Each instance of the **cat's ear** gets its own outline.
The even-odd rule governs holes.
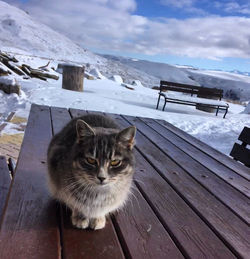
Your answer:
[[[78,121],[77,119],[76,126],[77,136],[78,140],[80,140],[87,136],[91,136],[95,135],[95,133],[93,129],[84,121],[79,119]]]
[[[127,147],[128,149],[132,150],[133,147],[135,143],[136,126],[131,126],[125,129],[124,129],[118,133],[116,139],[119,144],[119,142],[121,143]]]

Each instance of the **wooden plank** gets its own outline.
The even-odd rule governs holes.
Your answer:
[[[235,257],[219,238],[214,233],[172,188],[143,157],[138,151],[135,151],[136,159],[136,166],[135,181],[140,190],[164,226],[171,234],[180,248],[185,256],[189,258],[201,258],[205,255],[209,258],[233,258]],[[129,124],[116,115],[112,116],[119,125],[124,128],[128,126]],[[142,137],[141,133],[138,131],[137,136]],[[137,210],[141,215],[140,207]],[[166,257],[170,259],[175,257]]]
[[[235,159],[241,162],[247,166],[250,167],[250,150],[243,146],[244,145],[240,145],[237,143],[235,143],[232,150],[230,154],[230,156],[234,157]]]
[[[142,259],[163,258],[161,259],[170,258],[184,258],[180,251],[176,246],[169,234],[164,228],[150,207],[142,196],[137,187],[134,187],[132,191],[133,191],[133,196],[131,196],[130,200],[124,208],[114,215],[114,219],[115,225],[123,245],[128,252],[126,257],[137,259],[141,258]],[[179,248],[184,252],[183,250],[179,245]]]
[[[161,80],[160,83],[161,86],[173,86],[187,88],[191,89],[195,89],[197,90],[201,88],[200,86],[191,85],[187,84],[178,83],[174,82],[166,81]]]
[[[188,89],[186,90],[190,89],[195,92],[200,91],[205,91],[209,94],[212,94],[217,97],[222,97],[223,95],[223,90],[221,89],[215,88],[211,88],[199,86],[192,85],[180,83],[173,82],[167,81],[160,81],[160,84],[161,88],[165,89],[167,87],[175,87],[177,90],[177,88]],[[173,91],[175,91],[174,89]]]
[[[250,145],[250,128],[246,127],[245,126],[241,133],[238,139],[246,144]]]
[[[72,117],[78,117],[86,114],[88,112],[84,110],[74,109],[70,108],[69,111]]]
[[[161,224],[153,212],[136,187],[133,187],[134,193],[126,207],[119,211],[113,218],[118,235],[126,255],[129,258],[149,258],[147,259],[156,258],[183,258],[183,256],[170,237],[168,233]],[[85,111],[70,109],[72,115],[79,116],[85,114]],[[98,112],[90,112],[88,113],[101,114]]]
[[[0,249],[1,259],[17,258],[21,259],[34,258],[39,259],[60,258],[60,241],[56,218],[55,204],[49,196],[47,188],[46,173],[46,156],[48,144],[52,135],[50,115],[48,107],[39,106],[32,104],[28,122],[17,165],[16,171],[7,205],[1,224],[0,237]]]
[[[60,130],[62,130],[71,119],[71,117],[68,110],[65,108],[53,107],[52,106],[50,110],[51,114],[51,118],[52,124],[53,135],[57,134]]]
[[[155,120],[147,119],[143,119],[141,120],[150,127],[159,133],[162,137],[166,139],[172,144],[178,148],[186,154],[183,157],[183,159],[188,160],[188,155],[192,161],[192,159],[198,162],[203,166],[207,168],[206,170],[199,165],[200,164],[194,163],[198,173],[198,168],[200,168],[200,172],[206,174],[210,180],[215,179],[219,185],[221,181],[217,180],[217,178],[207,170],[208,169],[218,176],[226,182],[241,192],[249,198],[250,196],[250,183],[245,179],[226,167],[218,161],[215,160],[209,156],[205,153],[201,152],[196,148],[192,145],[186,142],[175,134],[156,122]],[[160,142],[162,138],[160,136],[159,140]],[[207,180],[204,182],[208,182]],[[200,174],[199,177],[200,179]],[[230,193],[231,195],[231,190]]]
[[[7,198],[11,182],[11,179],[7,163],[6,159],[4,156],[0,156],[0,223],[1,221],[1,217],[3,213],[3,211]]]
[[[162,90],[169,91],[182,92],[182,93],[197,94],[198,92],[198,91],[194,89],[188,89],[175,87],[169,86],[162,86],[162,88],[161,86]]]
[[[74,228],[71,224],[70,219],[70,212],[66,213],[65,208],[63,211],[62,238],[63,246],[63,258],[68,259],[77,259],[84,258],[82,259],[105,258],[110,258],[125,259],[124,255],[116,235],[112,222],[108,218],[106,225],[104,229],[95,231],[91,230],[82,230]]]
[[[227,167],[231,169],[246,179],[250,181],[250,168],[247,168],[239,163],[238,163],[231,158],[227,156],[215,149],[187,133],[167,122],[162,120],[157,120],[157,123],[159,123],[172,132],[181,138],[185,141],[196,147],[196,148],[210,156],[217,161],[218,161]]]
[[[74,228],[71,224],[70,217],[71,211],[63,209],[59,209],[62,217],[61,227],[62,233],[62,242],[63,246],[62,250],[64,259],[95,258],[124,258],[123,252],[122,250],[115,231],[111,221],[109,219],[104,229],[105,230],[97,231],[85,230],[81,230]],[[52,121],[53,131],[55,135],[72,119],[67,109],[61,108],[52,107],[51,110]]]
[[[134,123],[136,121],[136,125],[158,146],[164,152],[173,159],[174,159],[176,163],[214,195],[230,208],[238,215],[247,223],[250,224],[250,218],[249,199],[244,195],[239,192],[231,186],[227,184],[221,179],[215,175],[201,164],[196,162],[197,157],[202,153],[198,151],[192,153],[189,148],[184,141],[178,141],[176,138],[176,143],[174,145],[167,139],[166,139],[144,124],[141,120],[135,120],[130,117],[126,117],[130,122]],[[153,126],[161,125],[157,124],[152,120],[150,124],[152,127],[160,132],[161,128],[155,127]],[[246,182],[244,183],[246,188],[248,188],[250,184],[243,178]],[[172,136],[164,131],[165,135],[170,138]],[[190,153],[192,154],[187,155],[185,152]],[[175,145],[179,145],[177,148]],[[178,149],[180,148],[184,150]],[[212,163],[213,161],[209,162]]]
[[[250,243],[247,241],[250,234],[249,226],[237,216],[226,206],[222,203],[212,194],[199,184],[177,164],[173,160],[173,159],[165,154],[146,137],[139,134],[141,130],[139,127],[139,132],[136,137],[137,147],[140,152],[160,174],[175,190],[188,204],[209,226],[227,245],[233,252],[239,256],[246,257],[250,254]],[[142,132],[146,133],[142,128]]]

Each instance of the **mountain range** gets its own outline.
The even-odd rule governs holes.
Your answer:
[[[144,86],[150,87],[159,85],[160,80],[172,81],[189,84],[220,88],[224,90],[224,98],[245,101],[250,101],[250,78],[249,73],[243,73],[238,71],[228,72],[220,71],[202,70],[188,66],[176,66],[144,60],[108,55],[102,55],[96,54],[80,46],[63,35],[57,32],[45,25],[37,21],[31,16],[22,10],[17,8],[0,0],[0,50],[19,54],[42,57],[60,62],[70,62],[85,65],[87,65],[87,69],[97,68],[108,78],[114,75],[120,75],[126,83],[130,83],[134,80],[140,80]]]

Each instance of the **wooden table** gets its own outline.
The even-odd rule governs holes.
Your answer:
[[[136,138],[137,143],[135,153],[137,163],[135,177],[135,184],[131,200],[123,210],[111,217],[103,230],[95,231],[74,229],[70,223],[70,212],[51,199],[48,192],[46,181],[46,155],[48,144],[53,134],[57,132],[73,117],[86,113],[86,111],[32,105],[27,127],[17,165],[15,176],[9,194],[9,198],[2,216],[0,235],[0,259],[28,259],[33,258],[37,259],[62,258],[66,259],[83,258],[132,258],[136,259],[157,258],[250,258],[250,207],[249,203],[250,189],[250,170],[170,124],[166,122],[152,119],[117,115],[111,115],[121,127],[126,127],[131,124],[136,125],[138,130]]]

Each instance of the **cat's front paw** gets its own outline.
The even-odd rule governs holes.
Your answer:
[[[76,227],[81,229],[85,229],[89,227],[89,219],[77,214],[73,213],[71,217],[71,219],[72,225]]]
[[[90,220],[89,227],[94,230],[96,230],[104,228],[106,223],[106,219],[105,217],[102,217],[98,218],[93,218]]]

